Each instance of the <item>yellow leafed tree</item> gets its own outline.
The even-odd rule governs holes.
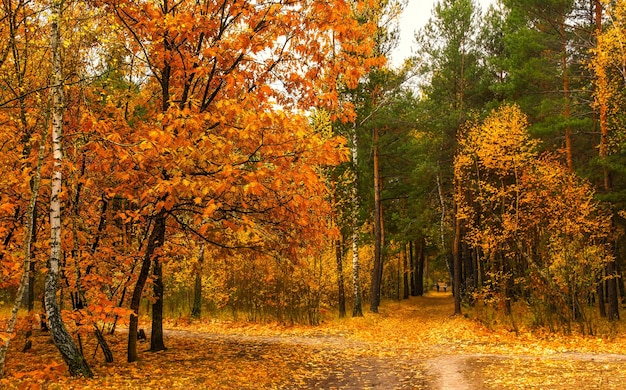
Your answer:
[[[536,310],[536,317],[542,321],[569,326],[573,322],[588,323],[590,318],[585,303],[589,294],[593,293],[602,269],[609,258],[602,240],[608,233],[608,220],[597,208],[590,185],[577,177],[550,155],[539,155],[536,150],[537,142],[531,139],[526,130],[528,122],[517,106],[504,106],[490,114],[488,118],[469,127],[460,140],[458,153],[455,159],[455,177],[459,185],[455,199],[466,230],[465,241],[481,260],[483,290],[473,295],[496,303],[509,313],[512,300],[528,299]]]

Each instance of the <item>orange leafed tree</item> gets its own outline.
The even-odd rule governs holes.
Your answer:
[[[305,111],[315,107],[324,107],[343,119],[351,117],[350,107],[341,105],[337,97],[337,86],[342,83],[353,86],[368,68],[380,64],[383,60],[370,55],[372,26],[359,23],[351,17],[355,4],[343,1],[283,2],[262,3],[230,1],[213,2],[164,0],[159,2],[107,1],[103,4],[116,15],[116,24],[125,28],[124,44],[127,58],[144,65],[135,75],[149,75],[144,81],[136,80],[141,91],[135,103],[148,113],[115,129],[117,159],[111,192],[135,203],[139,218],[146,224],[146,242],[139,274],[131,301],[131,309],[136,312],[151,267],[155,272],[153,285],[157,298],[153,311],[152,351],[164,348],[158,326],[162,292],[162,278],[159,257],[167,232],[185,231],[227,253],[238,248],[293,258],[303,246],[315,244],[327,229],[328,208],[325,185],[318,167],[339,162],[345,157],[341,140],[324,138],[312,130]],[[137,358],[134,339],[137,317],[132,315],[129,336],[129,361]]]
[[[321,168],[347,158],[342,139],[326,137],[311,125],[308,114],[312,108],[323,108],[344,121],[352,117],[351,107],[338,101],[338,85],[354,86],[368,68],[380,65],[384,59],[371,55],[373,26],[355,21],[352,14],[361,6],[355,2],[333,1],[256,3],[252,2],[142,2],[67,2],[61,28],[64,83],[63,105],[63,162],[56,170],[65,178],[59,196],[63,217],[60,229],[64,273],[60,281],[69,291],[76,311],[65,318],[80,320],[85,331],[110,314],[124,313],[110,306],[124,303],[127,285],[134,286],[130,308],[137,314],[144,288],[151,279],[156,298],[162,297],[162,261],[183,237],[210,244],[213,256],[226,257],[252,250],[257,261],[270,258],[298,262],[298,257],[314,253],[329,235],[329,203]],[[2,155],[15,166],[36,161],[37,131],[44,127],[46,95],[27,83],[48,82],[13,70],[9,59],[0,65],[4,81],[17,87],[1,101],[5,104],[2,119],[16,126],[5,128],[12,154]],[[2,215],[14,220],[27,209],[29,170],[14,167],[2,186]],[[2,266],[15,277],[20,258],[7,250]],[[137,359],[134,314],[129,335],[129,360]],[[23,230],[4,226],[7,244],[23,238]],[[157,325],[153,326],[152,350],[165,348]],[[49,67],[47,53],[34,52],[41,63],[39,70]],[[157,313],[163,301],[158,298],[152,313]],[[0,50],[8,54],[14,48],[11,43]],[[20,33],[18,45],[24,49],[24,33]],[[53,164],[43,165],[45,177]],[[40,215],[38,223],[48,223]],[[30,107],[43,107],[43,113]]]

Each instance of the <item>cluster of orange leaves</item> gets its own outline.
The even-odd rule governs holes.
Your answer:
[[[347,159],[342,138],[324,137],[312,128],[307,112],[314,108],[329,110],[334,118],[350,119],[352,108],[339,102],[338,90],[342,85],[354,86],[370,67],[382,65],[384,58],[372,55],[372,23],[356,21],[354,3],[342,0],[257,3],[252,1],[185,1],[165,3],[123,1],[72,2],[59,22],[62,30],[65,85],[63,226],[64,284],[73,294],[80,290],[89,301],[79,316],[85,325],[113,314],[123,295],[132,287],[154,214],[168,216],[166,255],[192,255],[198,241],[210,241],[219,256],[232,256],[232,249],[254,249],[273,262],[276,257],[293,259],[305,252],[303,246],[319,246],[330,230],[328,194],[320,169]],[[16,1],[2,5],[6,17],[1,22],[15,21],[11,28],[0,28],[3,40],[0,52],[8,54],[0,64],[0,79],[9,87],[0,97],[0,111],[3,179],[0,185],[0,218],[9,222],[0,226],[0,236],[4,243],[0,271],[3,287],[17,284],[23,258],[24,216],[39,147],[46,148],[46,131],[50,124],[45,94],[49,70],[46,48],[48,20],[37,17],[45,3]],[[41,206],[49,202],[48,183],[52,160],[47,158],[42,169]],[[41,272],[48,250],[46,240],[38,240],[34,248],[36,269]],[[49,230],[42,212],[36,222],[37,235]]]

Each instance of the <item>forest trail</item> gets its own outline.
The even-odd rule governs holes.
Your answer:
[[[433,372],[436,378],[435,387],[438,389],[446,389],[469,390],[480,386],[482,384],[476,383],[470,384],[464,373],[466,365],[465,362],[466,357],[459,355],[453,355],[449,356],[442,356],[437,358],[433,358],[428,361],[428,366],[430,371]]]
[[[165,333],[167,350],[157,353],[147,353],[148,344],[140,345],[140,362],[129,364],[125,362],[125,331],[109,337],[116,361],[107,365],[91,340],[84,340],[85,351],[97,377],[90,380],[69,378],[64,365],[45,334],[36,334],[33,351],[25,353],[15,350],[10,353],[7,378],[0,381],[0,389],[33,388],[72,389],[235,389],[239,390],[276,389],[294,390],[307,389],[426,389],[430,390],[545,389],[587,389],[621,389],[626,381],[626,343],[623,337],[611,340],[550,335],[540,336],[487,329],[478,322],[461,316],[451,317],[453,303],[450,294],[432,293],[424,297],[416,297],[400,302],[384,302],[378,314],[365,313],[363,318],[328,319],[319,326],[285,326],[277,324],[256,324],[219,321],[167,324]],[[11,344],[17,347],[23,344],[18,340]]]
[[[547,382],[553,389],[578,389],[581,380],[585,380],[588,388],[608,389],[621,388],[621,381],[626,379],[626,371],[620,367],[626,364],[626,355],[619,353],[590,352],[583,344],[581,351],[538,340],[519,340],[511,334],[494,333],[474,322],[462,317],[451,317],[453,302],[450,293],[432,293],[424,297],[413,298],[408,302],[389,302],[382,307],[380,315],[366,314],[366,318],[341,320],[303,331],[300,327],[277,332],[260,327],[242,331],[238,328],[215,330],[201,333],[187,330],[168,330],[168,336],[194,339],[203,338],[218,343],[230,344],[232,348],[247,348],[252,356],[254,349],[281,348],[293,351],[306,350],[307,357],[302,371],[292,372],[291,382],[277,385],[283,389],[446,389],[465,390],[524,388],[543,388]],[[526,373],[529,381],[515,374],[516,370]]]

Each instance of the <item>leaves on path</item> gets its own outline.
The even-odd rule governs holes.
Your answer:
[[[475,389],[527,388],[577,388],[577,383],[585,383],[586,388],[614,389],[626,379],[626,344],[623,337],[612,339],[522,333],[518,336],[504,329],[490,330],[474,320],[462,317],[450,317],[453,302],[447,294],[435,294],[402,302],[386,302],[377,315],[367,313],[363,318],[328,319],[320,326],[284,326],[276,324],[255,324],[213,321],[174,326],[173,322],[166,325],[166,351],[151,353],[140,350],[140,361],[130,364],[125,362],[126,335],[122,332],[108,337],[116,358],[115,364],[107,364],[97,352],[94,359],[95,341],[84,341],[84,351],[96,374],[95,379],[70,378],[48,335],[36,334],[31,352],[24,353],[17,350],[23,342],[19,336],[12,344],[7,363],[7,378],[0,380],[0,388],[15,389],[145,389],[156,388],[179,389],[205,388],[220,389],[265,389],[356,388],[405,389],[436,388],[445,373],[455,369]],[[447,371],[437,365],[442,362],[449,362]]]

